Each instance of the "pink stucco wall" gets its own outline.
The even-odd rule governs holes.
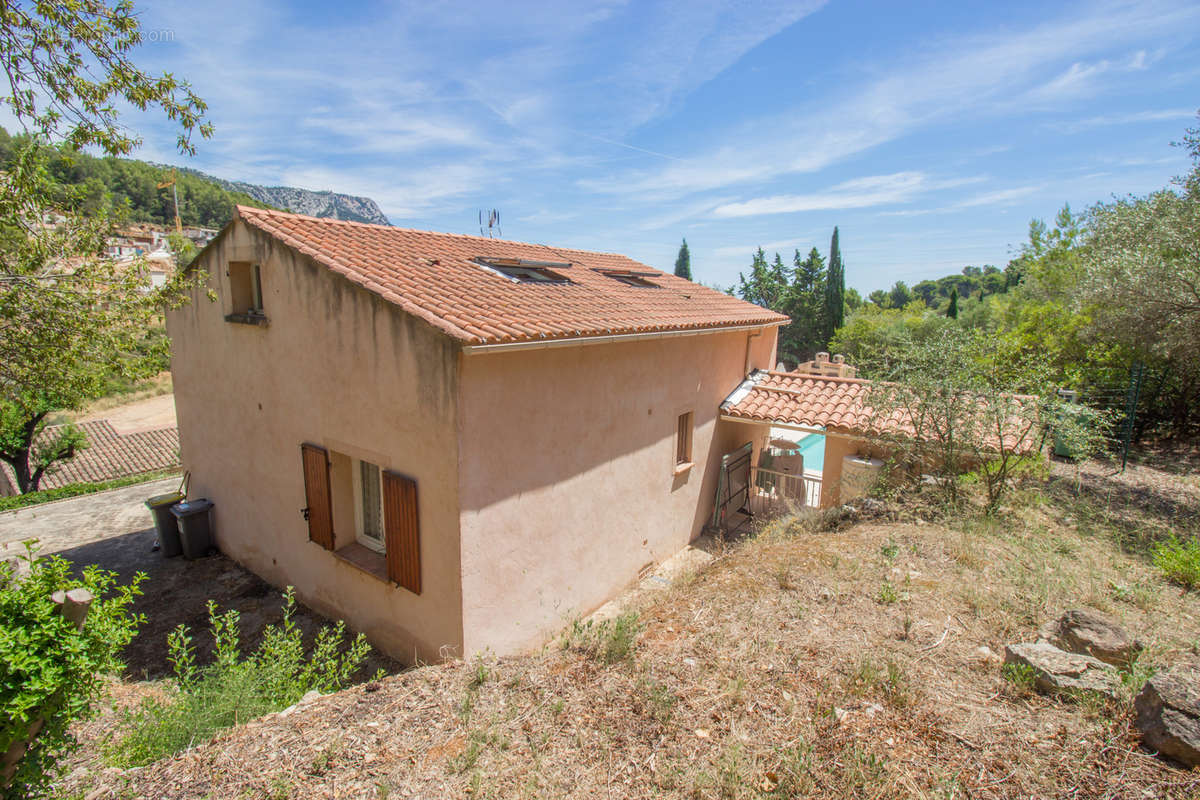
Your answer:
[[[777,329],[769,328],[752,337],[742,331],[633,342],[464,356],[462,360],[459,455],[464,650],[505,653],[539,645],[573,615],[590,612],[638,576],[640,570],[673,554],[698,535],[710,514],[722,449],[745,433],[719,421],[719,404],[745,375],[749,353],[749,369],[772,367]],[[693,468],[675,474],[675,439],[679,414],[694,412]]]
[[[429,660],[484,651],[507,653],[539,645],[574,614],[586,613],[611,598],[647,568],[677,552],[699,533],[711,511],[720,455],[744,442],[754,427],[718,422],[719,403],[749,370],[773,366],[777,329],[721,332],[620,343],[470,354],[431,327],[239,222],[204,255],[215,303],[198,290],[191,305],[168,314],[183,462],[192,474],[192,495],[212,498],[220,549],[277,586],[294,585],[303,602],[366,633],[376,646],[401,660]],[[327,448],[332,458],[334,528],[339,545],[353,539],[352,458],[361,458],[418,480],[423,592],[417,596],[345,561],[308,540],[300,446],[305,441]],[[232,260],[261,263],[267,327],[226,322],[231,292],[225,265]],[[677,473],[674,457],[678,415],[694,412],[693,467]]]
[[[409,661],[462,653],[456,424],[458,347],[426,324],[401,313],[386,302],[238,222],[208,253],[202,264],[219,299],[212,303],[198,290],[189,306],[167,315],[183,463],[192,475],[191,494],[215,501],[215,531],[221,550],[277,586],[293,584],[303,602],[328,615],[343,618],[390,654]],[[300,450],[305,441],[409,475],[418,480],[423,584],[419,597],[348,564],[308,540]],[[224,321],[229,304],[228,261],[260,262],[268,328]],[[353,511],[334,488],[335,533],[339,544],[353,539]],[[347,471],[348,460],[334,458],[334,480]]]

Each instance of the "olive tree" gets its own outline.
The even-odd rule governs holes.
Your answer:
[[[102,254],[115,221],[102,210],[83,215],[79,196],[54,183],[45,167],[50,147],[68,154],[86,146],[110,155],[128,155],[141,141],[121,123],[120,108],[157,109],[179,125],[177,145],[184,154],[193,152],[192,136],[211,136],[203,101],[172,74],[150,75],[134,65],[129,54],[142,40],[137,16],[129,1],[71,0],[55,3],[14,4],[0,1],[0,51],[9,92],[1,99],[27,135],[0,179],[0,458],[13,468],[21,492],[32,490],[56,461],[74,454],[84,442],[70,427],[46,434],[46,423],[52,411],[75,408],[102,393],[109,377],[139,378],[161,361],[164,343],[149,335],[165,304],[182,299],[179,281],[152,292],[147,271],[138,265],[123,270]]]
[[[1126,197],[1092,207],[1088,212],[1086,244],[1082,255],[1086,271],[1085,289],[1093,320],[1092,331],[1096,338],[1120,344],[1147,359],[1165,363],[1179,387],[1171,409],[1174,432],[1183,434],[1194,420],[1193,407],[1200,394],[1200,129],[1192,129],[1184,140],[1195,163],[1192,172],[1176,181],[1176,186],[1141,197]]]
[[[1008,349],[1002,340],[976,330],[948,326],[924,338],[912,338],[889,349],[887,362],[868,370],[875,379],[868,394],[874,431],[880,442],[895,455],[905,474],[930,476],[950,505],[962,503],[962,477],[969,473],[977,477],[984,490],[985,512],[995,512],[1011,487],[1020,465],[1041,458],[1045,436],[1053,426],[1069,439],[1077,457],[1088,457],[1102,444],[1100,413],[1076,407],[1068,408],[1053,390],[1050,369],[1041,356]]]

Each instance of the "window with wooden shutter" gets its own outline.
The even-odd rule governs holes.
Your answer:
[[[306,505],[302,512],[308,522],[310,540],[330,550],[334,550],[334,539],[328,453],[325,449],[309,444],[302,444],[302,458]]]
[[[384,525],[386,538],[386,554],[388,578],[403,587],[417,594],[421,593],[421,577],[419,520],[416,481],[394,472],[383,472],[383,483]]]

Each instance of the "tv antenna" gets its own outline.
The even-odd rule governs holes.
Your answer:
[[[502,231],[500,225],[500,212],[496,209],[492,209],[488,211],[479,210],[479,214],[480,236],[488,238],[502,238]]]

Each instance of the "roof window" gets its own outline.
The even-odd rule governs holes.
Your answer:
[[[602,274],[613,279],[630,286],[642,288],[661,288],[659,285],[647,279],[647,277],[640,274],[628,271],[601,270]]]
[[[571,284],[570,279],[553,270],[570,268],[570,262],[548,262],[523,259],[494,259],[476,258],[475,263],[491,271],[499,274],[517,283],[562,284]]]

